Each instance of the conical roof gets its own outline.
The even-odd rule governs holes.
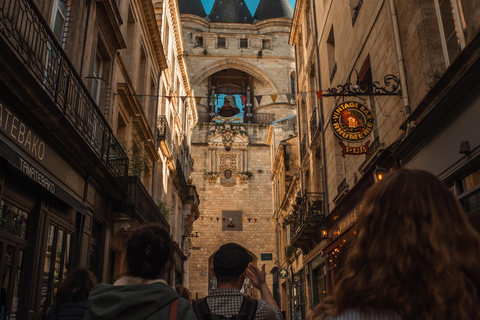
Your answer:
[[[254,15],[254,20],[263,20],[275,18],[286,18],[293,19],[293,10],[288,0],[260,0],[259,4],[256,11]]]
[[[240,23],[253,23],[253,18],[244,1],[245,0],[216,0],[209,15],[210,21],[215,22]]]
[[[178,3],[180,14],[190,14],[199,16],[203,18],[207,17],[206,16],[206,13],[202,4],[201,0],[178,0]]]

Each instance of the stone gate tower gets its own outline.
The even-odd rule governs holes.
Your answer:
[[[186,239],[186,245],[191,245],[191,255],[188,261],[188,279],[186,283],[197,298],[206,296],[210,287],[215,285],[215,280],[210,271],[213,253],[224,243],[234,242],[244,247],[250,253],[256,265],[266,264],[267,280],[272,288],[272,276],[267,273],[276,266],[275,223],[273,219],[273,203],[271,173],[271,160],[273,151],[281,140],[294,133],[296,126],[293,85],[294,73],[294,50],[288,43],[293,11],[287,0],[261,0],[253,17],[243,0],[216,0],[209,16],[205,12],[200,0],[179,0],[186,61],[198,109],[199,121],[192,135],[192,154],[194,165],[191,178],[196,187],[200,200],[200,218],[193,222],[193,236]],[[227,102],[240,113],[229,118],[218,115],[219,109]],[[285,128],[283,138],[273,138],[273,128]]]

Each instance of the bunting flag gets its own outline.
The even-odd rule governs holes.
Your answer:
[[[241,219],[243,223],[245,220],[244,218]]]
[[[317,91],[316,94],[319,100],[321,100],[322,96],[322,91]]]
[[[229,222],[232,222],[232,218],[229,218]]]
[[[196,103],[199,104],[200,104],[202,97],[195,97]]]
[[[251,222],[251,218],[248,218],[249,224]]]
[[[267,222],[269,222],[269,218],[267,218]]]
[[[166,96],[167,99],[170,103],[172,98],[171,96]]]
[[[219,219],[219,218],[217,217],[216,219],[218,223]]]
[[[226,219],[226,218],[221,219],[223,220],[224,223]]]
[[[204,219],[203,215],[201,218],[202,222]]]
[[[272,100],[274,105],[276,102],[276,100],[278,95],[274,94],[275,95],[270,95],[270,96]]]
[[[247,96],[241,96],[241,102],[243,106],[246,104],[247,100]]]
[[[143,95],[138,95],[136,96],[140,103],[142,103]]]
[[[257,218],[254,218],[255,224],[257,222]]]
[[[301,94],[304,102],[307,102],[307,92],[304,92],[302,93]]]
[[[274,223],[276,220],[276,218],[273,218]]]
[[[187,96],[180,96],[182,103],[185,103],[185,98],[186,100]]]
[[[187,219],[190,219],[191,217],[191,215],[187,215]]]
[[[291,93],[287,94],[286,93],[286,97],[289,103],[291,103],[292,95]]]
[[[210,217],[210,220],[213,221],[213,217]]]
[[[257,95],[259,96],[255,96],[255,97],[257,101],[258,105],[260,105],[261,101],[263,96],[261,95]]]

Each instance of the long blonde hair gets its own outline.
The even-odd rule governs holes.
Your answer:
[[[480,236],[470,224],[466,215],[455,198],[445,185],[434,176],[426,171],[401,169],[388,174],[383,180],[373,186],[367,193],[364,204],[357,221],[358,234],[349,250],[342,276],[335,288],[333,295],[328,297],[315,310],[314,319],[322,319],[328,316],[336,316],[348,309],[356,309],[378,312],[397,312],[403,319],[442,320],[452,319],[461,320],[480,319]]]

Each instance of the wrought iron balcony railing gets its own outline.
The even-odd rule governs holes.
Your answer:
[[[312,115],[310,119],[310,134],[311,140],[312,142],[314,138],[318,128],[317,123],[317,113],[316,109],[313,109]]]
[[[62,47],[36,7],[31,0],[0,0],[0,36],[9,43],[17,58],[30,69],[30,73],[37,80],[38,84],[48,95],[54,104],[61,110],[65,117],[108,169],[121,183],[125,185],[128,172],[128,157],[118,142],[112,130],[68,58]]]
[[[261,124],[269,124],[275,121],[275,115],[270,113],[254,113],[252,116],[252,123]]]
[[[304,231],[307,226],[313,227],[315,233],[317,232],[316,227],[319,223],[325,219],[324,206],[324,193],[306,192],[303,197],[297,197],[297,202],[294,206],[295,212],[292,218],[293,218],[290,224],[290,229],[292,242],[297,240],[301,233]]]
[[[170,128],[168,124],[167,119],[165,115],[159,115],[157,121],[157,132],[158,138],[160,141],[160,146],[166,155],[172,158],[174,154],[174,150],[172,141]]]
[[[179,193],[182,198],[183,198],[185,202],[188,198],[189,193],[188,189],[188,185],[183,171],[181,163],[179,159],[176,159],[176,176],[174,180],[176,182],[177,186],[179,189]]]
[[[305,134],[302,139],[300,146],[300,155],[301,161],[302,163],[306,155],[307,151],[307,135]]]

